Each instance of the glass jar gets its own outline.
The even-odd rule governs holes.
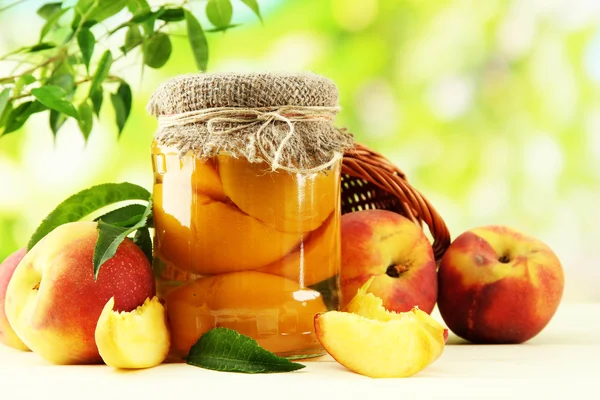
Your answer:
[[[223,152],[203,161],[190,152],[179,158],[177,149],[154,142],[151,149],[154,173],[153,204],[155,268],[159,295],[165,300],[172,336],[172,355],[183,357],[203,333],[214,327],[230,328],[253,338],[263,347],[284,357],[305,358],[325,354],[315,335],[313,321],[316,313],[338,308],[338,279],[340,264],[340,180],[341,158],[324,171],[309,173],[272,171],[266,162],[253,162]]]

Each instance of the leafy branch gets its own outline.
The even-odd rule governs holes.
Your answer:
[[[55,136],[68,118],[75,118],[86,141],[94,125],[94,114],[98,120],[105,97],[109,97],[115,113],[115,122],[120,136],[130,115],[133,99],[131,86],[119,73],[117,62],[135,52],[141,53],[141,68],[147,67],[155,69],[161,69],[172,55],[171,37],[176,35],[170,27],[181,28],[184,24],[197,69],[204,72],[207,68],[209,57],[207,33],[225,31],[238,25],[231,23],[233,15],[232,0],[207,0],[204,13],[214,28],[204,29],[190,8],[189,0],[184,0],[178,5],[168,1],[153,8],[144,0],[67,0],[46,3],[37,10],[37,15],[45,21],[41,29],[37,43],[14,50],[0,57],[0,62],[16,63],[14,71],[8,76],[0,77],[0,137],[20,129],[33,114],[48,112],[50,129]],[[258,0],[238,0],[249,7],[262,22]],[[0,9],[1,12],[28,0],[16,0]]]

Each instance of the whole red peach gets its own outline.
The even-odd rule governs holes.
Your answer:
[[[155,297],[155,281],[150,263],[140,248],[127,237],[119,246],[114,256],[103,264],[95,281],[93,275],[93,255],[98,236],[96,222],[80,221],[61,225],[47,235],[28,252],[18,265],[8,286],[5,303],[5,309],[8,320],[20,339],[33,351],[52,363],[59,364],[85,364],[102,362],[95,340],[95,332],[98,320],[108,300],[114,297],[115,311],[131,311],[144,303],[146,299]]]
[[[558,308],[564,290],[564,276],[561,264],[554,252],[543,242],[509,227],[495,225],[476,228],[463,233],[454,240],[442,258],[438,272],[439,283],[438,308],[449,329],[462,338],[475,343],[522,343],[536,336],[549,322]]]
[[[26,249],[24,248],[16,251],[7,257],[0,265],[0,342],[8,346],[21,350],[28,350],[28,348],[19,338],[12,328],[6,317],[4,304],[7,287],[12,276],[20,261],[22,260],[26,253]]]
[[[384,307],[389,311],[407,312],[416,306],[426,313],[430,314],[436,304],[437,288],[436,264],[431,244],[421,228],[408,219],[395,212],[384,210],[364,210],[345,214],[341,217],[342,259],[340,278],[341,298],[339,306],[343,309],[350,302],[357,292],[370,278],[374,277],[368,291],[383,300]]]

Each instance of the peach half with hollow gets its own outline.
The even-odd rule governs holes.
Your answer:
[[[334,359],[347,368],[362,375],[373,377],[407,377],[416,374],[438,359],[443,352],[447,338],[447,330],[432,317],[416,307],[407,312],[396,313],[387,311],[383,306],[383,300],[366,291],[374,278],[371,278],[357,293],[348,306],[348,312],[332,311],[319,314],[315,318],[315,329],[318,339],[325,349]]]
[[[9,283],[6,295],[5,309],[8,320],[20,339],[34,352],[54,364],[89,364],[102,362],[95,340],[95,330],[102,311],[109,299],[113,296],[115,309],[119,311],[131,311],[155,295],[155,282],[150,263],[140,248],[127,238],[118,247],[115,255],[103,264],[95,281],[93,275],[93,254],[98,237],[97,223],[88,221],[80,221],[60,225],[33,246],[18,265]]]
[[[237,158],[224,154],[218,156],[218,167],[224,192],[235,205],[245,213],[280,231],[299,233],[309,232],[318,228],[334,210],[339,201],[339,182],[340,174],[338,169],[308,174],[292,173],[285,171],[272,171],[266,163],[252,163],[244,158]]]
[[[349,303],[357,292],[370,278],[374,277],[368,290],[383,300],[384,307],[388,310],[398,312],[406,312],[416,307],[427,313],[431,313],[435,305],[437,297],[437,282],[436,263],[432,247],[428,239],[420,227],[408,219],[394,212],[385,210],[364,210],[344,214],[341,219],[341,235],[342,259],[340,277],[341,298],[340,305],[342,309]]]
[[[162,363],[167,357],[170,346],[170,334],[165,309],[157,297],[148,298],[142,305],[129,312],[120,312],[114,311],[114,298],[110,299],[105,306],[98,321],[95,332],[95,340],[100,354],[104,362],[111,367],[123,369],[137,369],[153,367]]]
[[[287,233],[275,230],[256,219],[243,213],[231,204],[220,202],[195,192],[190,196],[169,188],[166,184],[155,184],[154,189],[154,207],[153,214],[156,236],[155,251],[162,259],[175,265],[183,271],[205,275],[216,274],[255,269],[269,264],[281,258],[296,248],[301,239],[301,234]]]
[[[564,288],[564,273],[559,259],[549,246],[537,239],[513,228],[499,225],[491,225],[471,229],[458,236],[445,252],[439,267],[439,288],[438,307],[441,315],[451,331],[462,338],[475,343],[515,344],[524,342],[536,336],[549,323],[559,306]]]
[[[310,286],[326,280],[334,276],[338,273],[340,266],[340,217],[337,212],[333,212],[321,227],[307,235],[298,248],[291,253],[265,267],[256,270],[258,271],[278,275],[301,283],[305,286]]]
[[[22,260],[26,253],[26,249],[24,248],[16,251],[7,257],[0,265],[0,342],[8,346],[16,349],[25,351],[29,350],[28,348],[17,335],[12,328],[6,316],[4,306],[7,287],[12,276],[20,261]]]

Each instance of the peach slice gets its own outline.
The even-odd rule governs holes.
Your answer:
[[[299,247],[298,249],[282,258],[267,266],[259,269],[257,271],[278,275],[301,283],[306,286],[310,286],[330,278],[335,275],[339,270],[341,260],[340,237],[340,218],[338,214],[334,212],[318,229],[310,233]]]
[[[398,313],[386,311],[381,299],[366,291],[370,282],[369,280],[358,292],[348,306],[352,312],[329,311],[315,316],[315,331],[318,339],[325,349],[334,359],[347,368],[359,374],[375,378],[382,377],[409,377],[421,371],[440,357],[444,349],[447,331],[428,314],[415,307],[411,311]]]
[[[253,271],[245,271],[201,278],[173,289],[165,295],[166,305],[172,333],[172,354],[180,356],[187,355],[191,346],[197,341],[202,334],[214,327],[226,327],[255,338],[261,346],[273,352],[284,354],[296,350],[315,349],[322,351],[314,333],[313,319],[316,314],[327,309],[319,292],[300,287],[298,283],[282,277]]]
[[[371,277],[357,292],[357,293],[348,305],[346,306],[345,311],[359,315],[367,318],[374,319],[379,321],[386,322],[393,320],[400,320],[404,318],[403,313],[399,313],[386,310],[383,304],[383,300],[371,293],[367,293],[368,288],[376,277]],[[428,314],[415,306],[410,312],[414,313],[417,318],[426,325],[425,327],[433,336],[437,340],[441,331],[445,342],[447,341],[448,333],[448,329],[445,328]]]
[[[152,155],[153,169],[159,182],[163,183],[170,188],[178,186],[191,189],[198,193],[205,195],[215,200],[222,201],[227,200],[223,190],[220,178],[216,168],[216,160],[212,159],[202,161],[189,154],[181,158],[175,150],[159,146],[154,142],[152,149]]]
[[[301,238],[301,234],[287,233],[276,230],[245,214],[232,205],[216,201],[195,192],[191,195],[184,193],[168,192],[166,184],[156,184],[154,188],[154,220],[156,232],[156,251],[164,260],[174,264],[183,271],[207,275],[254,269],[267,265],[281,258],[296,248]]]
[[[191,179],[192,189],[198,193],[203,194],[217,201],[226,201],[227,199],[223,191],[223,188],[216,167],[216,161],[211,159],[210,160],[202,161],[195,159],[193,160],[194,165]]]
[[[170,345],[170,334],[166,317],[166,310],[156,296],[151,299],[149,298],[140,306],[130,312],[119,312],[113,311],[114,305],[114,298],[110,299],[106,304],[100,316],[95,332],[95,339],[98,350],[103,360],[106,364],[115,368],[130,369],[149,368],[158,365],[164,361],[167,356]]]
[[[337,206],[340,174],[337,170],[307,175],[303,174],[292,174],[285,171],[277,172],[271,172],[266,163],[251,163],[245,159],[237,158],[221,154],[218,158],[218,167],[224,192],[238,208],[249,215],[280,231],[300,233],[312,231],[319,227]]]

